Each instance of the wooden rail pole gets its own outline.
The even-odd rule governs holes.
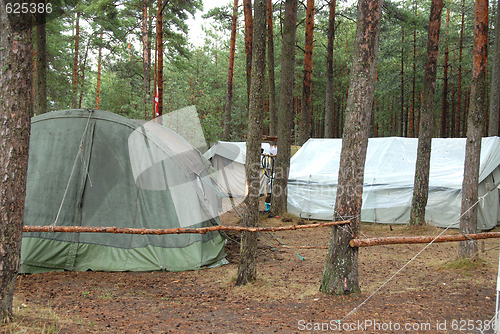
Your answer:
[[[460,234],[455,235],[429,236],[401,237],[387,237],[375,238],[357,239],[353,239],[349,242],[351,247],[366,247],[379,245],[400,244],[411,244],[428,243],[432,242],[437,243],[458,241],[483,239],[494,238],[500,238],[500,232],[485,232],[483,233],[468,234],[464,235]]]
[[[23,226],[23,232],[59,232],[96,233],[144,234],[164,235],[162,234],[175,234],[190,233],[203,234],[214,231],[236,231],[240,232],[244,231],[255,232],[270,232],[305,229],[331,226],[349,224],[351,221],[339,221],[335,222],[316,223],[305,225],[296,225],[276,227],[252,227],[230,226],[215,226],[199,228],[182,228],[160,229],[131,228],[111,227],[72,226]]]

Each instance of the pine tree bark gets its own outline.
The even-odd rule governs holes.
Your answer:
[[[441,113],[440,127],[440,131],[441,137],[445,138],[449,136],[448,132],[449,126],[448,127],[449,122],[449,118],[448,114],[449,112],[448,93],[448,70],[449,52],[449,48],[448,33],[450,17],[449,8],[447,8],[446,15],[445,41],[445,49],[443,69],[443,95]]]
[[[431,146],[434,128],[434,97],[436,81],[437,65],[439,46],[439,37],[441,21],[441,14],[443,6],[443,0],[432,0],[430,12],[426,63],[424,89],[422,100],[422,106],[420,112],[420,121],[418,138],[417,157],[415,171],[414,187],[411,210],[410,211],[410,225],[423,225],[425,222],[425,210],[427,203],[428,197],[430,164]]]
[[[416,91],[416,54],[417,50],[416,45],[416,25],[413,31],[413,46],[412,73],[413,71],[412,78],[412,102],[410,110],[409,121],[409,128],[408,135],[411,139],[415,137],[415,105],[416,97],[415,99]],[[417,16],[417,1],[415,1],[415,16]]]
[[[461,208],[460,231],[463,234],[477,233],[477,212],[478,188],[480,157],[483,122],[483,112],[486,108],[486,85],[487,49],[488,25],[488,0],[475,0],[475,17],[474,44],[472,78],[470,95],[469,110],[467,118],[467,130],[466,153],[464,169],[464,177],[462,185],[462,199]],[[477,243],[471,240],[459,242],[458,253],[459,257],[475,258],[478,251]]]
[[[405,112],[404,114],[405,106],[405,100],[404,67],[404,58],[405,60],[404,51],[404,26],[402,26],[401,29],[401,48],[400,71],[400,79],[401,83],[400,88],[400,135],[401,137],[405,137]]]
[[[463,125],[466,123],[465,119],[462,115],[465,108],[462,108],[462,67],[463,45],[463,39],[465,19],[465,0],[462,0],[461,15],[461,27],[460,31],[459,52],[458,75],[457,101],[457,105],[455,121],[455,131],[456,129],[455,137],[461,137],[463,132],[462,129]],[[463,124],[461,127],[461,120],[463,120]]]
[[[290,150],[294,111],[294,98],[293,94],[294,80],[295,56],[296,23],[297,19],[297,0],[285,0],[285,7],[283,29],[280,83],[280,89],[278,111],[278,135],[277,144],[278,150],[275,162],[275,179],[273,183],[271,205],[271,210],[274,215],[280,214],[287,211],[287,187],[291,153]]]
[[[302,105],[300,117],[299,136],[299,145],[303,145],[310,137],[311,127],[312,103],[312,82],[313,60],[314,36],[314,11],[315,9],[314,0],[307,0],[305,26],[305,36],[304,59],[303,75],[302,96]]]
[[[97,77],[96,88],[96,104],[95,108],[100,110],[100,102],[101,86],[101,82],[102,62],[102,46],[100,45],[99,44],[98,55]],[[100,40],[102,43],[103,34],[101,30],[100,36]]]
[[[33,43],[31,27],[32,21],[30,14],[7,14],[5,9],[7,3],[21,3],[18,1],[0,0],[0,65],[2,72],[0,76],[0,131],[0,215],[1,219],[0,230],[0,322],[11,320],[14,289],[20,258],[20,252],[23,222],[24,204],[28,158],[28,152],[30,128],[30,118],[33,114],[34,107],[32,96]]]
[[[36,72],[35,76],[36,78],[35,87],[35,114],[42,114],[47,112],[47,82],[46,78],[47,68],[46,34],[46,12],[35,14],[35,22],[36,26],[35,37],[36,52],[35,63]],[[38,0],[38,3],[45,3],[45,0]]]
[[[277,129],[276,102],[275,73],[274,69],[275,65],[274,56],[274,40],[273,17],[273,7],[272,0],[267,0],[267,59],[268,77],[269,99],[269,136],[276,136],[278,132]]]
[[[488,136],[499,136],[499,130],[498,126],[499,122],[500,104],[500,16],[499,12],[500,0],[497,0],[497,6],[495,29],[493,62],[491,78],[491,84],[489,112],[489,127]]]
[[[238,0],[234,0],[231,31],[231,33],[229,59],[228,77],[227,81],[226,100],[224,116],[223,137],[224,141],[229,141],[231,136],[231,116],[232,112],[233,90],[234,64],[235,57],[236,35],[237,24],[238,4]]]
[[[148,38],[148,0],[143,0],[142,5],[142,29],[141,29],[143,49],[143,74],[144,114],[145,119],[147,119],[148,111],[148,104],[151,98],[150,71],[150,58],[151,60],[150,51],[150,46]],[[99,52],[101,52],[101,48],[99,48]],[[101,37],[102,40],[102,34]]]
[[[266,0],[256,0],[254,4],[254,41],[252,47],[252,66],[249,108],[248,130],[246,156],[246,181],[248,185],[248,194],[245,200],[245,212],[243,221],[243,225],[247,227],[256,227],[258,222],[259,214],[260,170],[260,165],[261,143],[263,131],[263,115],[265,91],[266,35],[266,28],[267,18],[266,16],[267,4]],[[243,285],[255,280],[257,273],[256,263],[257,253],[257,233],[243,232],[241,236],[240,257],[236,285]]]
[[[253,28],[252,5],[252,0],[243,0],[243,4],[245,27],[245,48],[246,62],[247,94],[248,99],[247,101],[249,105],[250,94],[251,78],[252,56],[253,32]]]
[[[330,294],[348,294],[360,291],[358,276],[358,249],[349,246],[350,240],[358,237],[359,233],[365,163],[371,115],[374,98],[374,90],[382,11],[382,0],[360,0],[358,4],[358,13],[356,37],[347,104],[347,111],[342,146],[339,176],[335,206],[335,215],[334,220],[344,220],[340,217],[351,217],[351,226],[336,227],[332,228],[327,256],[320,291]]]
[[[85,76],[85,72],[89,49],[91,41],[89,37],[86,48],[85,52],[82,66],[81,71],[80,89],[79,96],[78,108],[80,109],[82,108],[82,104],[84,92]]]
[[[157,60],[157,79],[158,101],[158,117],[161,117],[163,114],[163,7],[162,0],[158,0],[158,4],[156,26],[156,38]]]
[[[329,13],[328,30],[327,37],[328,41],[327,50],[326,70],[325,105],[325,131],[324,138],[334,138],[334,112],[333,94],[334,90],[333,75],[333,51],[335,35],[335,20],[336,0],[329,0],[328,4],[329,8]]]
[[[78,84],[78,67],[79,45],[80,29],[79,25],[80,13],[79,10],[76,15],[75,28],[75,34],[74,39],[75,37],[74,54],[73,66],[72,81],[72,108],[77,108],[78,98],[77,94]]]

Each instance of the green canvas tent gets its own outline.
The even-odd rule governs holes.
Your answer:
[[[218,224],[217,204],[218,200],[216,191],[210,183],[208,161],[184,139],[162,125],[149,122],[142,125],[124,117],[108,112],[96,110],[66,110],[39,115],[32,119],[24,225],[87,226],[109,226],[153,229],[183,227],[204,227]],[[179,271],[196,269],[225,263],[224,239],[217,231],[205,234],[139,235],[96,233],[69,233],[32,232],[23,234],[21,258],[21,271],[31,273],[59,270],[142,271],[160,270]]]

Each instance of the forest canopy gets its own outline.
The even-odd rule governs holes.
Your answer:
[[[47,111],[75,108],[98,108],[136,119],[149,119],[153,118],[157,76],[157,32],[158,2],[149,0],[95,0],[61,1],[51,2],[58,9],[47,16],[45,25],[46,39],[46,91]],[[204,17],[212,20],[203,27],[205,35],[203,42],[195,45],[189,42],[188,35],[190,27],[187,22],[194,14],[203,10],[203,0],[162,2],[163,114],[191,105],[196,106],[208,143],[221,140],[226,102],[233,2],[229,1],[205,12]],[[430,0],[384,0],[375,92],[374,112],[369,136],[394,136],[417,137],[424,76]],[[445,3],[442,18],[435,100],[434,137],[464,137],[472,67],[474,2],[462,0],[450,0]],[[333,53],[333,119],[332,132],[334,137],[341,137],[356,26],[356,3],[338,0],[335,7]],[[321,0],[314,3],[314,24],[309,137],[325,137],[325,94],[327,77],[328,28],[330,23],[329,2]],[[245,22],[242,2],[237,9],[230,139],[241,140],[246,136],[248,119],[247,66],[245,47]],[[295,64],[293,141],[297,144],[301,122],[306,20],[306,1],[300,1],[298,8]],[[278,88],[281,59],[284,2],[274,0],[272,6],[275,84]],[[490,11],[489,50],[493,50],[496,8],[494,2]],[[264,113],[264,133],[270,134],[269,95],[267,95]],[[37,37],[41,30],[39,21],[34,31],[35,59],[41,43]],[[492,51],[489,56],[489,74],[494,55]],[[485,109],[485,134],[488,127],[488,115]],[[35,85],[34,95],[42,91],[39,85]],[[35,107],[36,114],[46,111]]]

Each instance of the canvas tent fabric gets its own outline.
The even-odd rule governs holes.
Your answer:
[[[398,224],[404,224],[409,222],[413,188],[418,139],[392,137],[388,138],[369,138],[365,168],[361,220],[367,222]],[[333,216],[342,144],[342,139],[311,139],[292,157],[288,185],[288,211],[295,215],[308,219],[331,220]],[[430,170],[429,195],[426,211],[426,220],[434,226],[459,228],[458,218],[461,210],[461,200],[466,138],[433,138],[432,143]],[[479,196],[483,196],[500,181],[500,139],[496,137],[489,137],[482,140],[479,183]],[[488,230],[496,226],[500,216],[498,188],[496,188],[480,202],[478,212],[478,230]]]
[[[184,227],[203,227],[218,224],[217,209],[217,194],[206,180],[209,164],[200,153],[172,131],[158,124],[148,123],[141,125],[122,116],[100,110],[64,110],[36,116],[32,120],[24,221],[24,225],[91,226],[109,226],[152,229]],[[224,239],[219,233],[166,235],[145,235],[94,233],[32,233],[23,233],[21,257],[21,271],[29,273],[60,270],[139,271],[165,270],[180,271],[224,264]]]
[[[217,141],[204,155],[212,164],[216,172],[218,185],[221,192],[226,196],[236,198],[243,198],[245,194],[246,174],[245,170],[246,154],[246,142],[235,142]],[[261,170],[261,180],[260,193],[265,195],[267,185],[269,180],[263,170]],[[261,148],[263,153],[269,155],[270,147],[270,143],[261,143]]]

